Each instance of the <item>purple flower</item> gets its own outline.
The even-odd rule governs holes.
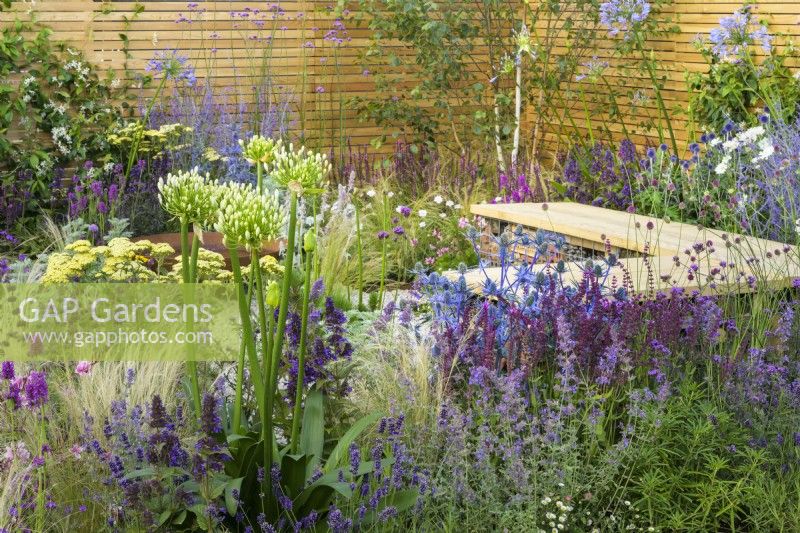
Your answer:
[[[389,233],[385,231],[379,231],[376,236],[379,240],[383,240],[389,237]]]
[[[184,82],[190,86],[194,86],[196,82],[195,68],[188,64],[188,57],[180,55],[177,50],[165,51],[158,52],[146,65],[145,70],[155,74],[160,74],[171,80]]]
[[[35,407],[42,407],[48,400],[49,395],[48,386],[44,372],[32,371],[25,380],[25,398],[28,406]]]
[[[645,21],[650,13],[651,7],[649,3],[645,0],[610,0],[601,4],[599,12],[600,22],[608,28],[610,37],[616,36],[620,34],[626,39],[631,31],[637,25]]]
[[[219,415],[220,405],[220,400],[213,395],[206,393],[202,399],[201,422],[201,429],[208,435],[213,435],[222,432],[222,423]]]
[[[711,30],[709,39],[712,44],[712,52],[720,61],[734,63],[740,62],[744,54],[748,53],[748,48],[755,43],[759,43],[765,53],[769,54],[772,49],[772,39],[765,25],[759,23],[754,29],[750,29],[754,24],[749,8],[743,8],[726,17],[720,18],[720,26]]]
[[[404,228],[401,226],[397,226],[393,228],[393,232],[394,234],[399,236],[404,234],[405,232]]]
[[[0,379],[7,380],[13,380],[15,376],[15,364],[11,361],[3,361],[0,370]]]
[[[88,227],[88,231],[93,234],[98,232],[99,230],[99,226],[98,228],[97,224],[90,224]]]

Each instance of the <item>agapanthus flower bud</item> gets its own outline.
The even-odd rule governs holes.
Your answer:
[[[226,246],[231,247],[244,246],[248,248],[260,249],[264,240],[276,239],[284,223],[284,217],[276,194],[258,194],[252,186],[239,183],[229,182],[217,187],[213,199],[217,214],[214,226],[216,230],[223,234]]]
[[[316,248],[316,233],[313,229],[307,231],[304,236],[304,250],[307,252],[313,252]]]
[[[271,177],[279,187],[301,194],[314,194],[320,192],[319,189],[323,186],[325,177],[331,172],[332,166],[325,155],[308,151],[303,147],[296,151],[291,143],[287,148],[282,145],[277,152],[274,166],[272,170]]]
[[[280,288],[279,284],[275,281],[271,281],[267,287],[266,291],[265,300],[266,305],[273,308],[277,308],[280,302]]]
[[[276,152],[282,147],[282,142],[280,139],[276,140],[258,135],[255,135],[246,142],[242,139],[238,141],[242,149],[242,156],[250,165],[261,164],[269,165],[274,161]]]
[[[163,209],[169,213],[189,223],[196,223],[209,228],[216,219],[216,212],[214,200],[214,196],[217,188],[211,183],[208,173],[204,176],[199,174],[198,169],[195,168],[189,172],[179,172],[175,174],[170,173],[165,179],[161,178],[158,183],[159,195],[159,200]]]

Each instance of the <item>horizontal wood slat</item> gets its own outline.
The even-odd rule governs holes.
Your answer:
[[[405,63],[401,69],[378,65],[370,68],[375,71],[364,74],[361,57],[371,35],[364,21],[346,20],[349,42],[336,49],[323,38],[336,18],[325,8],[336,3],[329,0],[277,0],[260,3],[237,1],[205,1],[192,8],[187,2],[142,1],[145,10],[136,15],[137,2],[72,0],[66,1],[42,0],[35,2],[14,2],[12,12],[0,12],[0,25],[31,10],[35,20],[52,28],[54,40],[65,40],[85,51],[87,58],[102,67],[124,75],[125,58],[119,33],[126,33],[129,45],[128,69],[141,72],[156,50],[179,49],[196,67],[198,76],[212,76],[215,86],[228,88],[228,99],[243,102],[253,101],[251,70],[268,54],[274,86],[289,99],[293,108],[305,103],[307,133],[329,139],[331,128],[344,128],[354,144],[367,144],[372,137],[393,130],[361,122],[352,108],[341,111],[340,104],[353,98],[387,97],[375,90],[376,74],[381,76],[398,89],[411,89],[415,82],[403,75],[414,70],[414,51],[397,42],[385,43]],[[685,74],[705,71],[706,64],[694,45],[697,36],[706,36],[722,17],[741,7],[741,2],[711,2],[700,0],[676,0],[670,8],[680,32],[656,38],[648,44],[661,63],[660,76],[664,76],[664,100],[669,109],[685,109],[688,101]],[[612,64],[603,76],[612,87],[621,87],[617,103],[627,110],[632,105],[625,91],[641,88],[651,97],[621,123],[588,93],[592,127],[621,136],[625,128],[638,142],[655,143],[652,132],[647,136],[636,126],[644,117],[657,115],[649,79],[640,74],[624,72],[613,58],[613,41],[603,38],[592,52]],[[800,3],[783,0],[762,0],[752,8],[757,16],[770,23],[770,32],[781,35],[778,42],[800,36]],[[545,147],[564,149],[564,131],[558,132],[558,124],[543,124],[542,137]],[[478,79],[493,76],[484,45],[475,49],[478,59],[468,70]],[[684,114],[676,114],[676,138],[684,144],[693,138]],[[578,132],[587,132],[580,105],[573,109]],[[526,114],[524,135],[530,138],[536,118],[532,110]],[[569,83],[569,90],[598,90],[584,83]],[[474,106],[459,106],[459,114],[474,112]],[[416,103],[430,109],[434,102],[423,100]],[[567,43],[559,43],[555,53],[565,52]],[[151,95],[153,89],[144,89],[139,97]],[[271,6],[279,5],[282,11],[277,14]],[[392,150],[391,142],[383,149]],[[537,28],[547,23],[539,20]],[[265,39],[272,32],[275,38]]]

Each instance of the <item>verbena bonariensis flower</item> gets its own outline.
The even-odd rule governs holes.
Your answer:
[[[279,205],[277,194],[258,194],[251,185],[229,182],[217,187],[214,196],[214,202],[217,213],[217,217],[214,228],[223,234],[227,246],[243,246],[260,249],[264,240],[277,238],[284,224],[284,214]]]
[[[189,223],[196,223],[208,228],[216,219],[217,208],[214,199],[217,189],[211,182],[208,174],[202,176],[196,168],[188,172],[182,171],[175,174],[171,173],[165,178],[160,178],[158,183],[159,199],[162,207],[165,211],[178,218]]]
[[[298,194],[315,194],[320,192],[326,178],[330,174],[332,167],[326,155],[309,151],[304,146],[296,151],[291,143],[288,147],[282,146],[277,150],[274,164],[269,168],[270,176],[279,187],[289,190]]]
[[[282,148],[282,141],[264,137],[260,135],[256,135],[249,138],[246,143],[243,139],[239,139],[239,144],[242,149],[242,156],[250,165],[260,164],[264,164],[267,170],[275,158],[276,154]]]
[[[601,24],[607,27],[610,36],[616,36],[620,34],[626,38],[630,35],[629,32],[637,26],[646,20],[650,13],[651,7],[649,3],[645,0],[609,0],[600,5],[599,15]]]

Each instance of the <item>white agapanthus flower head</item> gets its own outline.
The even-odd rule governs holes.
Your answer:
[[[188,223],[198,224],[203,227],[210,227],[216,219],[216,210],[214,202],[214,197],[217,188],[212,182],[208,174],[201,175],[196,167],[190,171],[184,171],[168,174],[166,178],[160,178],[158,183],[159,201],[164,210],[174,216]]]
[[[279,203],[277,193],[267,194],[258,194],[251,185],[232,182],[228,182],[217,187],[214,198],[217,216],[214,228],[223,234],[225,245],[230,248],[242,247],[260,249],[264,240],[272,240],[277,238],[285,222],[285,217]]]
[[[271,171],[271,177],[279,187],[289,190],[298,194],[316,194],[320,193],[326,178],[332,170],[332,166],[326,155],[309,151],[302,147],[296,151],[291,143],[288,147],[282,146],[277,150],[274,165]]]
[[[274,161],[276,152],[282,147],[282,141],[264,137],[260,135],[255,135],[245,142],[242,138],[238,141],[242,149],[242,156],[250,165],[261,164],[269,165]]]

